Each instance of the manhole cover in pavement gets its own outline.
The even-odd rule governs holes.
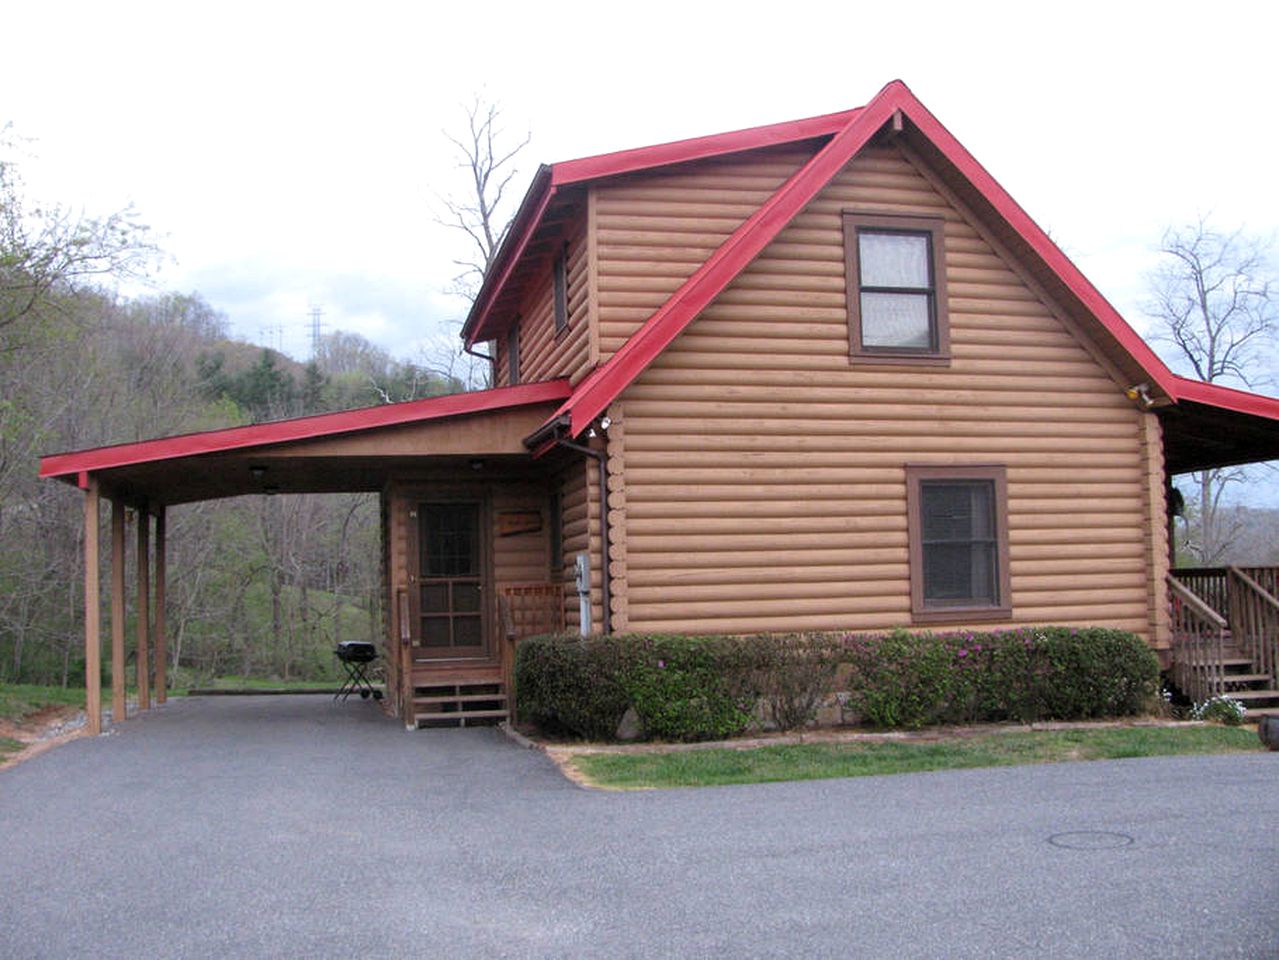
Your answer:
[[[1134,838],[1122,833],[1099,831],[1073,831],[1055,834],[1048,838],[1048,842],[1056,847],[1079,850],[1094,850],[1120,848],[1134,843]]]

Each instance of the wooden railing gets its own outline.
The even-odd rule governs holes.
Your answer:
[[[499,609],[502,634],[501,649],[502,671],[508,698],[514,697],[514,668],[516,647],[520,639],[541,634],[561,632],[564,628],[564,586],[559,583],[539,583],[503,587],[499,593]],[[509,698],[512,714],[514,710],[514,700]]]
[[[1229,608],[1228,620],[1233,645],[1252,660],[1253,672],[1269,674],[1271,688],[1279,688],[1279,601],[1276,597],[1276,581],[1279,577],[1277,568],[1241,568],[1232,566],[1227,569]]]
[[[1195,701],[1203,701],[1224,692],[1224,642],[1228,621],[1171,574],[1168,579],[1172,637],[1172,667],[1173,681],[1182,692]]]
[[[1197,567],[1195,568],[1179,568],[1172,571],[1172,576],[1220,616],[1224,618],[1229,618],[1228,581],[1226,567]]]

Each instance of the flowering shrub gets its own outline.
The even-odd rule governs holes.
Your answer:
[[[1246,708],[1243,703],[1227,695],[1218,695],[1206,700],[1195,704],[1191,711],[1192,720],[1213,721],[1229,726],[1237,726],[1242,723],[1246,715]]]
[[[881,726],[919,726],[936,723],[1009,720],[1070,719],[1130,715],[1141,711],[1156,689],[1159,662],[1139,637],[1126,632],[1097,628],[1041,627],[985,632],[968,631],[938,634],[895,631],[887,635],[848,637],[847,647],[852,665],[850,705],[866,722]]]
[[[756,696],[750,681],[748,651],[743,643],[730,637],[637,636],[628,639],[629,651],[620,681],[650,736],[666,740],[695,740],[720,739],[738,734],[751,723]]]

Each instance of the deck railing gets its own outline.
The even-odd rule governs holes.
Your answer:
[[[1172,571],[1172,576],[1180,583],[1187,588],[1221,617],[1229,618],[1228,580],[1226,567],[1196,567],[1194,568],[1179,568]]]
[[[502,587],[499,593],[499,611],[502,628],[501,657],[502,671],[508,697],[512,697],[514,690],[514,672],[516,647],[520,639],[536,635],[560,632],[564,630],[564,586],[560,583],[537,583]]]
[[[1224,692],[1224,648],[1227,620],[1213,609],[1175,576],[1169,575],[1168,580],[1172,635],[1172,667],[1173,681],[1182,692],[1195,701],[1205,700]]]
[[[1279,688],[1279,601],[1276,597],[1276,582],[1279,572],[1276,568],[1242,568],[1233,566],[1228,568],[1229,625],[1232,642],[1246,656],[1250,658],[1254,672],[1269,675],[1271,688]]]

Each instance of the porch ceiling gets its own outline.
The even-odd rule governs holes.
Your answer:
[[[1163,426],[1166,472],[1173,474],[1279,459],[1279,422],[1268,416],[1183,399],[1175,405],[1162,408],[1158,411]]]

